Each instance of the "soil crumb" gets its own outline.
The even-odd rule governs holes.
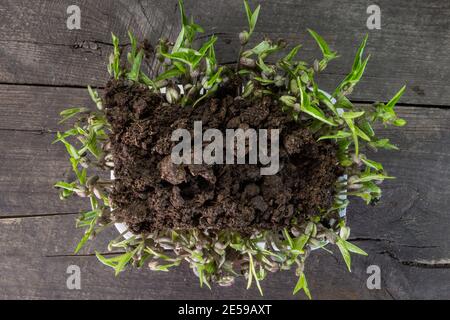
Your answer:
[[[162,96],[151,92],[145,87],[128,84],[122,81],[109,81],[104,98],[107,118],[112,128],[110,143],[114,161],[115,180],[111,199],[116,208],[115,215],[118,220],[126,223],[134,233],[144,233],[167,229],[186,229],[195,227],[204,230],[218,230],[229,229],[247,233],[257,230],[275,230],[289,225],[293,218],[300,221],[332,205],[334,184],[343,171],[336,158],[336,144],[329,142],[317,142],[308,129],[302,127],[282,111],[280,106],[269,97],[250,102],[233,96],[230,89],[219,92],[216,97],[194,108],[168,104]],[[228,128],[280,129],[279,172],[275,175],[263,177],[260,173],[261,164],[207,165],[173,165],[170,156],[172,149],[178,142],[171,142],[172,131],[179,128],[187,129],[193,138],[194,121],[202,121],[203,129],[214,128],[224,132]]]

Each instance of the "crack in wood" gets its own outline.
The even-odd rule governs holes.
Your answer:
[[[76,215],[81,214],[78,212],[63,212],[59,213],[39,214],[30,214],[28,215],[24,214],[18,215],[0,216],[0,221],[4,220],[23,219],[31,218],[50,217],[61,216]]]
[[[15,132],[22,132],[31,133],[35,133],[39,135],[44,134],[55,134],[58,132],[53,130],[47,129],[25,129],[7,128],[0,128],[0,131]]]
[[[412,267],[427,269],[450,269],[450,259],[432,260],[403,260],[398,257],[392,252],[388,250],[383,250],[385,251],[378,252],[378,254],[387,255],[394,260],[401,264],[405,266]]]
[[[57,85],[53,84],[37,83],[24,83],[4,82],[0,82],[0,85],[5,86],[13,86],[34,87],[55,88],[81,89],[87,89],[87,85],[79,85],[61,84]],[[91,85],[92,89],[100,90],[104,90],[106,86],[92,86]]]
[[[424,245],[422,246],[418,245],[414,245],[398,243],[394,240],[382,238],[361,237],[354,237],[349,239],[351,241],[365,241],[382,242],[386,242],[394,244],[401,247],[405,247],[423,249],[435,248],[439,248],[441,246],[433,245]]]
[[[63,257],[79,258],[92,257],[96,257],[96,253],[89,253],[85,254],[64,254],[50,255],[46,255],[43,257],[48,258],[65,258]],[[99,253],[100,255],[105,256],[113,256],[123,254],[127,252],[120,251],[118,252],[109,252]]]

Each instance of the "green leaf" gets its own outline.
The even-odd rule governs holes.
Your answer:
[[[372,160],[366,159],[368,158],[361,157],[361,161],[368,166],[378,171],[382,171],[383,169],[383,167],[381,163]]]
[[[150,79],[147,75],[142,72],[140,72],[140,81],[149,87],[150,87],[155,90],[159,88],[158,87],[154,81]]]
[[[394,119],[393,125],[401,127],[405,125],[406,124],[406,120],[398,118],[395,121]]]
[[[291,107],[293,107],[296,101],[296,98],[292,96],[286,95],[282,96],[278,99],[285,105]]]
[[[372,141],[368,144],[375,148],[380,148],[388,150],[396,150],[400,149],[396,146],[390,143],[389,139],[378,139],[380,140]]]
[[[135,250],[127,252],[121,255],[116,256],[108,259],[101,255],[100,253],[96,252],[96,255],[99,261],[105,265],[110,267],[114,269],[116,277],[120,272],[122,272],[131,259],[137,251],[137,247]]]
[[[369,137],[374,137],[375,135],[375,133],[372,127],[372,126],[367,119],[361,119],[363,120],[359,122],[360,129],[364,131]]]
[[[71,157],[77,160],[80,159],[80,156],[76,148],[66,141],[59,131],[57,134],[58,141],[62,142],[65,146],[67,150],[67,151]]]
[[[299,50],[302,46],[303,45],[296,45],[283,59],[284,61],[291,62],[292,60],[297,54]]]
[[[337,116],[339,116],[339,114],[335,106],[331,101],[323,92],[319,91],[317,92],[317,96],[320,101],[321,102],[327,106],[329,110],[330,110]]]
[[[343,112],[341,116],[342,118],[347,119],[354,119],[362,116],[366,112],[362,111],[360,112]]]
[[[182,23],[183,26],[185,26],[189,25],[189,22],[187,16],[185,15],[184,4],[182,0],[179,0],[178,3],[179,3],[179,7]]]
[[[88,212],[81,213],[80,217],[77,219],[77,223],[76,226],[78,227],[82,227],[89,226],[93,223],[91,222],[98,217],[100,213],[100,210],[97,209],[97,210],[88,211]]]
[[[122,272],[125,267],[129,262],[133,256],[135,252],[134,251],[132,252],[128,252],[122,256],[120,260],[118,262],[115,268],[115,273],[116,277],[120,272]]]
[[[283,230],[283,234],[291,249],[294,247],[294,243],[290,235],[289,234],[288,230],[285,227]]]
[[[139,81],[139,78],[142,61],[144,55],[144,51],[142,50],[140,50],[133,62],[132,68],[128,74],[128,79],[137,82]]]
[[[311,105],[309,96],[305,91],[305,90],[302,85],[299,85],[300,89],[301,97],[301,102],[300,109],[305,113],[331,126],[336,126],[337,124],[331,119],[326,117],[323,111],[319,108],[312,105]]]
[[[173,47],[172,49],[172,53],[176,53],[182,45],[184,41],[185,37],[185,29],[183,26],[182,28]]]
[[[310,300],[312,299],[308,286],[306,279],[305,274],[302,272],[299,277],[298,281],[294,289],[293,293],[294,295],[299,291],[302,289]]]
[[[254,81],[255,80],[259,82],[263,85],[269,85],[275,83],[275,80],[260,78],[262,77],[254,77]]]
[[[256,8],[254,12],[252,12],[248,3],[248,0],[244,0],[244,4],[247,17],[248,21],[249,29],[249,34],[250,36],[253,32],[255,28],[258,18],[260,10],[260,5]]]
[[[100,110],[104,109],[103,108],[102,103],[101,97],[100,99],[98,92],[97,91],[92,89],[91,86],[88,86],[88,91],[93,102],[96,103],[97,108]]]
[[[354,107],[350,100],[346,97],[344,95],[340,95],[337,100],[336,105],[335,103],[336,108],[338,108],[346,110],[352,110]]]
[[[180,48],[177,52],[171,53],[161,53],[163,56],[169,59],[186,64],[187,65],[192,69],[199,63],[204,55],[193,49],[187,48]]]
[[[267,65],[261,57],[259,57],[258,60],[257,64],[261,69],[264,73],[268,74],[272,74],[274,73],[274,69],[273,66],[271,66]]]
[[[100,211],[98,210],[94,210],[91,212],[95,212],[96,214],[91,220],[89,224],[89,228],[86,230],[84,235],[80,241],[75,249],[74,253],[77,254],[90,238],[94,230],[94,228],[97,222],[98,217],[100,213]]]
[[[217,37],[216,36],[212,36],[207,42],[205,42],[199,50],[198,53],[198,55],[194,60],[192,64],[192,68],[195,68],[201,61],[206,55],[207,53],[213,46],[216,42],[217,41]]]
[[[76,249],[75,247],[74,253],[77,254],[84,246],[89,239],[91,235],[92,231],[92,230],[88,229],[90,230],[86,231],[79,243],[78,242]]]
[[[117,79],[121,76],[120,63],[120,55],[119,40],[115,35],[114,33],[111,33],[114,50],[113,49],[112,59],[108,68],[110,72],[115,77],[113,78]]]
[[[217,68],[217,63],[215,53],[214,45],[211,45],[209,49],[207,57],[205,57],[206,65],[206,73],[209,77]]]
[[[329,61],[337,57],[337,56],[336,52],[331,51],[328,45],[323,38],[314,31],[310,29],[308,29],[308,31],[315,40],[320,48],[325,59]]]
[[[206,88],[204,89],[210,89],[216,84],[220,83],[221,81],[221,80],[220,76],[224,68],[225,67],[220,67],[216,73],[208,79]]]
[[[185,12],[182,0],[179,0],[179,6],[182,23],[182,28],[172,49],[172,53],[178,52],[181,48],[185,47],[185,48],[191,45],[194,39],[197,32],[204,32],[202,28],[198,25],[193,22],[192,17],[189,22],[189,20],[185,14]]]
[[[386,105],[386,108],[391,109],[393,109],[401,97],[404,93],[406,89],[406,86],[403,86],[394,96]]]
[[[318,139],[318,141],[324,140],[327,139],[343,139],[352,136],[352,134],[350,132],[344,131],[339,130],[336,134],[332,135],[323,136]]]
[[[302,234],[302,235],[298,237],[295,239],[294,240],[293,250],[295,250],[299,252],[299,253],[303,253],[303,249],[310,237],[310,235],[306,234]]]
[[[358,137],[354,123],[353,118],[344,118],[344,120],[352,133],[353,142],[355,147],[355,155],[358,156],[359,152],[359,144]]]
[[[369,55],[360,66],[361,67],[357,68],[350,79],[350,84],[351,82],[352,86],[356,85],[356,83],[358,83],[362,77],[362,75],[363,75],[368,62],[370,58],[370,55]]]
[[[184,42],[184,41],[186,37],[186,29],[188,25],[188,20],[185,14],[183,2],[182,0],[179,0],[179,7],[182,24],[182,28],[172,49],[172,53],[173,53],[177,52]]]
[[[136,56],[137,50],[137,40],[134,36],[130,31],[128,31],[128,35],[130,40],[131,48],[130,52],[128,54],[127,58],[129,63],[132,65],[134,64],[134,60]]]
[[[193,105],[194,108],[199,103],[207,98],[211,96],[217,91],[219,87],[218,84],[216,84],[203,95],[198,99],[197,99]]]
[[[364,61],[362,58],[367,41],[368,36],[366,35],[361,44],[356,54],[351,71],[336,89],[333,95],[335,96],[339,96],[339,94],[344,94],[350,92],[353,87],[359,82],[365,70],[367,64],[370,58],[370,54]],[[341,92],[344,90],[346,92]]]
[[[361,66],[361,62],[363,58],[363,55],[365,47],[367,43],[368,38],[368,34],[366,34],[355,56],[354,62],[352,68],[352,70],[356,70]]]
[[[382,181],[386,179],[395,179],[395,177],[388,176],[381,174],[374,174],[370,173],[368,174],[364,174],[360,177],[358,178],[354,181],[355,183],[373,181]]]
[[[64,118],[58,122],[60,124],[64,122],[78,114],[86,112],[90,111],[88,110],[90,109],[83,107],[77,107],[75,108],[70,108],[65,110],[60,113],[60,116]]]
[[[339,241],[335,242],[339,249],[347,267],[350,272],[351,272],[351,257],[349,251],[345,245],[345,244],[344,240],[340,239],[337,240]]]
[[[175,78],[182,76],[184,73],[181,71],[176,67],[172,67],[159,75],[155,80],[155,82],[157,82],[168,79]]]
[[[76,190],[76,186],[75,183],[68,183],[63,181],[59,181],[53,186],[59,188],[60,188],[71,191],[75,191]]]
[[[351,252],[362,255],[367,256],[369,255],[365,252],[365,251],[353,244],[347,241],[344,241],[345,246],[349,252]]]
[[[249,251],[248,255],[249,259],[249,277],[247,287],[248,290],[250,288],[252,283],[252,279],[254,278],[258,289],[261,295],[262,296],[263,296],[263,292],[259,282],[259,278],[256,272],[255,267],[254,261],[251,253]]]
[[[355,125],[356,134],[360,137],[366,141],[371,141],[371,138],[363,131],[357,126]]]
[[[269,51],[273,51],[276,46],[273,46],[271,42],[267,40],[264,40],[258,44],[253,48],[243,53],[243,56],[248,57],[253,54],[259,56],[260,56],[264,53],[268,52]]]

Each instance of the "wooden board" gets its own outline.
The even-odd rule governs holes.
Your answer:
[[[27,299],[46,298],[119,299],[163,299],[167,298],[188,299],[260,299],[259,293],[254,289],[247,291],[243,280],[238,280],[233,287],[225,288],[213,287],[212,291],[199,287],[197,280],[190,270],[185,266],[167,273],[154,273],[145,268],[141,270],[127,270],[116,279],[111,269],[101,265],[93,255],[94,246],[90,245],[81,255],[75,256],[71,253],[81,232],[73,229],[73,216],[54,216],[52,217],[0,219],[0,248],[7,259],[1,259],[0,298],[13,298],[18,297]],[[369,252],[369,258],[357,256],[353,257],[353,273],[348,272],[338,252],[333,255],[323,252],[314,252],[310,257],[306,269],[312,293],[316,299],[376,299],[409,298],[450,298],[448,290],[449,272],[446,268],[416,266],[407,264],[385,252],[379,242],[359,241],[355,242]],[[295,284],[295,275],[290,271],[270,275],[263,283],[264,299],[297,299],[305,297],[292,295],[292,289]],[[366,270],[371,264],[381,267],[382,285],[381,290],[368,290],[366,284],[368,275]],[[78,265],[81,271],[81,290],[69,290],[66,285],[67,269],[71,265]],[[96,249],[101,252],[108,236],[114,236],[112,231],[95,241]],[[421,255],[418,248],[416,254]]]
[[[373,54],[365,76],[353,95],[353,99],[361,101],[387,100],[404,84],[409,85],[402,102],[410,104],[446,106],[450,98],[449,82],[450,72],[445,66],[450,65],[450,59],[447,53],[450,49],[448,17],[450,13],[450,4],[445,1],[434,0],[430,1],[384,0],[377,2],[381,9],[381,30],[368,30],[366,26],[368,15],[366,11],[371,2],[363,1],[356,3],[350,0],[340,1],[337,6],[328,0],[315,1],[313,5],[308,1],[284,0],[276,2],[261,1],[262,9],[254,41],[265,35],[275,39],[282,37],[291,42],[304,44],[300,55],[310,62],[319,52],[311,37],[307,36],[306,28],[315,29],[327,40],[332,48],[340,52],[341,58],[331,63],[320,83],[325,89],[332,90],[348,72],[356,49],[365,34],[369,33],[368,53]],[[1,48],[0,63],[0,83],[41,84],[60,86],[103,86],[107,78],[106,62],[111,49],[110,32],[114,32],[123,40],[123,44],[128,43],[126,33],[130,28],[139,38],[148,37],[154,45],[161,35],[174,39],[179,29],[176,1],[82,1],[80,5],[82,20],[81,30],[68,30],[66,26],[66,10],[72,1],[22,1],[0,3],[2,22],[0,29]],[[221,2],[206,0],[199,6],[197,1],[186,1],[187,10],[207,30],[205,36],[215,33],[221,37],[217,45],[218,56],[222,62],[234,62],[237,54],[237,34],[246,27],[246,20],[241,0]],[[15,32],[10,32],[12,26]]]
[[[338,51],[341,57],[331,63],[319,85],[331,92],[350,70],[355,53],[365,34],[370,34],[366,52],[372,55],[365,74],[352,96],[353,100],[366,101],[387,100],[405,84],[409,87],[402,100],[403,103],[426,105],[447,105],[450,97],[449,82],[450,70],[442,66],[450,65],[450,56],[446,53],[450,48],[449,27],[450,3],[445,1],[396,0],[396,1],[383,0],[375,2],[381,8],[381,30],[368,30],[366,22],[370,14],[366,13],[368,6],[375,3],[368,1],[354,1],[348,0],[336,2],[325,0],[313,1],[283,0],[279,1],[250,1],[254,9],[259,2],[262,6],[259,18],[259,23],[255,30],[253,42],[260,41],[265,36],[275,40],[282,38],[294,45],[303,44],[298,55],[310,62],[321,55],[318,47],[307,31],[307,27],[315,30],[326,40],[332,49]],[[237,34],[248,27],[241,0],[221,2],[206,0],[200,6],[193,1],[187,1],[187,9],[209,34],[216,33],[220,39],[216,47],[222,62],[231,62],[236,60],[238,44]]]
[[[68,30],[66,22],[68,18],[67,9],[74,2],[69,0],[55,1],[38,0],[33,2],[22,0],[20,1],[1,1],[0,6],[0,16],[2,20],[0,28],[0,42],[1,46],[0,63],[0,83],[49,85],[58,86],[104,86],[108,77],[106,66],[110,54],[112,50],[111,37],[111,32],[115,33],[121,40],[122,44],[129,44],[127,33],[130,29],[139,39],[148,38],[154,45],[160,36],[173,37],[172,23],[168,23],[168,17],[172,15],[174,7],[168,6],[166,1],[160,0],[145,3],[138,1],[82,1],[78,3],[81,13],[81,30]]]
[[[51,145],[56,132],[64,128],[57,124],[59,112],[69,106],[93,106],[84,87],[88,84],[102,88],[107,80],[106,63],[111,48],[110,31],[115,32],[127,46],[126,32],[133,29],[139,37],[149,37],[153,44],[162,35],[174,38],[179,28],[176,0],[128,1],[123,0],[81,1],[82,30],[70,31],[66,28],[66,9],[72,2],[64,0],[30,2],[21,0],[0,2],[0,299],[72,298],[179,299],[260,299],[257,289],[247,291],[241,279],[231,288],[200,289],[194,275],[185,267],[167,274],[140,270],[129,270],[117,278],[93,256],[95,251],[105,252],[107,243],[116,233],[111,229],[88,245],[78,257],[72,251],[83,232],[74,228],[75,217],[88,205],[80,200],[61,202],[52,186],[56,180],[72,178],[63,145]],[[347,211],[353,240],[369,253],[369,257],[353,257],[353,273],[348,273],[339,254],[313,252],[306,270],[310,288],[315,299],[427,299],[450,298],[450,239],[448,235],[450,224],[450,142],[449,75],[449,3],[435,0],[425,2],[400,0],[394,1],[377,1],[382,11],[382,29],[371,31],[368,50],[373,56],[366,72],[366,77],[354,93],[353,100],[367,102],[387,99],[404,83],[409,85],[398,112],[409,122],[404,129],[380,129],[380,133],[402,147],[400,152],[382,152],[369,155],[382,163],[397,179],[384,184],[384,198],[377,207],[368,207],[356,200]],[[343,0],[337,5],[329,0],[307,1],[282,0],[277,2],[264,0],[255,39],[265,34],[305,44],[300,54],[309,61],[318,55],[318,50],[305,31],[307,27],[315,29],[343,56],[321,76],[320,85],[330,90],[343,78],[350,67],[357,44],[366,32],[366,8],[372,2]],[[246,26],[241,0],[197,2],[186,0],[187,10],[208,30],[205,36],[215,33],[222,37],[216,49],[222,62],[233,62],[236,55],[236,34]],[[265,298],[280,299],[298,299],[304,296],[291,296],[295,278],[291,271],[272,275],[264,282]],[[82,274],[82,291],[72,291],[66,288],[67,267],[72,264],[80,266]],[[367,290],[367,266],[378,264],[382,273],[381,290]]]
[[[94,250],[105,251],[107,240],[115,234],[113,229],[82,251],[85,256],[74,257],[72,252],[82,232],[74,228],[76,213],[88,204],[80,201],[61,202],[52,186],[55,181],[70,174],[64,148],[60,145],[51,145],[56,130],[62,128],[56,124],[59,111],[71,102],[80,105],[92,105],[84,89],[48,88],[0,86],[1,95],[0,110],[4,116],[0,120],[0,192],[0,252],[8,258],[2,260],[0,288],[5,288],[0,297],[12,297],[19,292],[20,297],[33,298],[53,297],[58,298],[80,297],[87,298],[103,295],[107,297],[165,298],[172,297],[183,298],[187,288],[193,297],[200,299],[212,297],[208,290],[198,288],[194,276],[181,270],[170,274],[154,274],[147,271],[129,271],[114,282],[111,272],[99,264],[93,256]],[[312,289],[316,298],[431,298],[448,297],[447,283],[450,278],[448,228],[450,224],[448,188],[442,187],[450,184],[450,151],[441,146],[450,143],[450,109],[401,107],[398,112],[409,122],[404,129],[381,129],[380,134],[390,138],[402,148],[401,152],[381,152],[372,156],[384,163],[386,167],[397,179],[384,185],[385,191],[383,200],[378,207],[368,207],[357,201],[349,207],[349,224],[353,229],[352,238],[370,254],[369,258],[355,257],[354,274],[348,274],[338,254],[334,257],[316,253],[312,256],[308,269]],[[266,283],[266,298],[291,298],[292,273],[272,276]],[[69,291],[65,286],[66,269],[69,264],[79,264],[86,276],[82,292]],[[383,272],[383,290],[370,291],[365,286],[367,265],[378,264]],[[221,291],[214,289],[213,296],[228,298],[259,298],[256,291],[246,292],[241,281],[234,288]],[[157,295],[154,285],[169,281],[170,285]],[[15,110],[20,110],[20,119],[14,118]],[[29,268],[28,277],[19,274]],[[29,288],[20,281],[33,282]],[[31,280],[35,277],[40,279],[36,284]],[[139,292],[133,292],[136,284]],[[144,277],[148,282],[138,281]]]

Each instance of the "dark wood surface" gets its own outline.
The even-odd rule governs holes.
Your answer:
[[[107,78],[106,61],[111,48],[110,31],[118,34],[126,45],[126,31],[131,28],[139,37],[147,37],[153,42],[162,35],[173,38],[178,31],[178,13],[175,1],[78,1],[82,18],[82,30],[71,31],[66,28],[66,9],[73,1],[22,1],[0,2],[0,299],[77,298],[176,299],[261,298],[256,290],[246,290],[242,280],[229,288],[200,289],[194,275],[185,267],[169,273],[156,273],[145,270],[128,270],[116,279],[111,271],[97,262],[93,250],[105,251],[107,239],[115,235],[114,230],[108,231],[86,247],[80,255],[75,256],[72,251],[83,232],[74,227],[75,215],[87,205],[81,201],[61,202],[52,186],[55,181],[70,174],[64,149],[59,145],[50,145],[58,129],[58,112],[70,106],[91,105],[85,86],[103,87]],[[311,255],[307,268],[310,289],[315,299],[416,299],[450,298],[450,102],[450,1],[377,1],[382,11],[382,29],[370,31],[366,28],[366,9],[370,1],[282,1],[261,1],[262,10],[255,37],[266,35],[304,44],[301,54],[309,60],[319,52],[304,30],[309,27],[320,33],[341,56],[320,79],[320,85],[331,90],[349,69],[356,48],[365,33],[369,33],[369,51],[372,55],[364,80],[357,88],[351,99],[362,103],[387,99],[405,83],[409,86],[399,106],[399,114],[409,122],[404,129],[379,129],[380,134],[390,138],[402,148],[399,152],[381,152],[374,155],[397,179],[384,184],[384,197],[377,207],[367,207],[358,201],[351,204],[348,215],[354,241],[369,253],[369,257],[354,257],[353,273],[348,273],[339,255],[316,252]],[[209,34],[216,33],[221,39],[216,48],[221,62],[232,63],[236,55],[236,34],[244,27],[245,19],[241,1],[186,1],[187,11],[195,16]],[[291,294],[295,279],[291,271],[269,276],[263,283],[266,299],[300,299]],[[66,288],[66,269],[70,264],[81,267],[82,289],[73,291]],[[368,290],[366,268],[378,264],[382,272],[381,290]]]

